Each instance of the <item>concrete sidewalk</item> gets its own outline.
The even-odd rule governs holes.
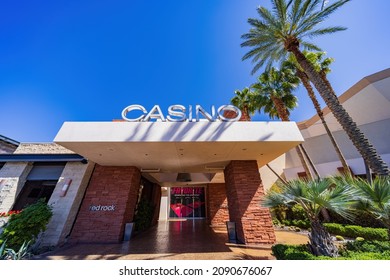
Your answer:
[[[219,231],[211,229],[204,220],[188,220],[186,221],[177,221],[161,222],[156,226],[144,232],[133,237],[130,242],[117,243],[113,244],[80,244],[68,245],[40,256],[39,259],[56,260],[80,260],[84,259],[89,260],[159,260],[163,259],[170,260],[228,260],[245,258],[268,259],[273,259],[269,245],[246,247],[248,246],[227,243],[227,233],[223,230]],[[308,240],[307,236],[299,233],[283,231],[276,231],[277,243],[290,244],[305,244]]]

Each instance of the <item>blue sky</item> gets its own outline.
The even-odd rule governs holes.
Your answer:
[[[131,104],[141,104],[149,109],[156,103],[164,109],[171,104],[200,104],[206,108],[229,103],[235,89],[241,89],[253,83],[257,77],[250,74],[252,67],[250,61],[241,62],[241,58],[248,49],[240,48],[240,36],[249,30],[247,18],[256,16],[256,6],[269,4],[269,0],[213,0],[159,1],[155,0],[107,1],[24,1],[0,1],[0,134],[22,142],[51,142],[64,121],[109,121],[120,118],[122,109]],[[342,93],[362,78],[390,66],[389,46],[390,0],[352,0],[329,19],[328,24],[347,26],[348,30],[334,35],[315,39],[316,43],[336,59],[329,78],[338,95]],[[300,105],[291,115],[292,120],[301,121],[315,114],[302,88],[297,93]],[[268,120],[266,116],[256,115],[254,120]]]

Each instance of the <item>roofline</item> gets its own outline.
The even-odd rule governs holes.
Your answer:
[[[83,156],[76,154],[0,154],[0,162],[78,162],[87,163],[87,158],[86,160]]]
[[[338,98],[341,104],[342,104],[349,99],[358,93],[362,90],[369,85],[379,81],[390,77],[390,68],[377,72],[371,75],[367,76],[363,78],[351,87],[341,95]],[[306,129],[321,119],[319,117],[316,113],[313,117],[304,121],[297,123],[299,129],[301,130]],[[330,114],[330,110],[327,106],[322,109],[324,115]]]
[[[20,142],[17,141],[2,135],[0,135],[0,140],[1,140],[13,145],[19,146]]]

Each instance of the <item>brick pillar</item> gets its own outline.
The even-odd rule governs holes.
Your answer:
[[[248,244],[273,244],[276,240],[271,216],[268,209],[260,206],[261,199],[264,195],[264,191],[259,172],[257,162],[252,159],[247,161],[231,161],[224,171],[225,177],[225,182],[226,186],[230,220],[236,223],[237,234],[239,241]]]
[[[103,243],[122,241],[125,224],[133,221],[135,207],[136,205],[141,177],[140,172],[136,167],[125,167],[115,166],[111,167],[96,165],[95,169],[88,187],[73,230],[70,237],[71,242],[96,242]]]
[[[209,224],[213,227],[226,227],[226,221],[229,221],[229,216],[227,199],[226,194],[226,188],[224,183],[214,183],[212,184],[208,184],[207,189],[207,206],[208,220]]]

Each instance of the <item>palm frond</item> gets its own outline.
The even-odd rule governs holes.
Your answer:
[[[291,41],[298,41],[303,48],[309,50],[322,51],[319,47],[312,42],[306,40],[320,36],[344,30],[346,29],[340,26],[332,27],[318,27],[325,19],[350,0],[339,0],[328,6],[322,9],[322,0],[271,0],[272,9],[270,10],[264,7],[257,8],[258,18],[251,18],[247,20],[251,27],[248,33],[242,35],[241,37],[244,41],[240,46],[253,48],[249,52],[244,55],[242,59],[245,60],[251,58],[254,65],[255,65],[251,72],[253,74],[263,67],[268,71],[277,63],[287,58],[288,46]]]

